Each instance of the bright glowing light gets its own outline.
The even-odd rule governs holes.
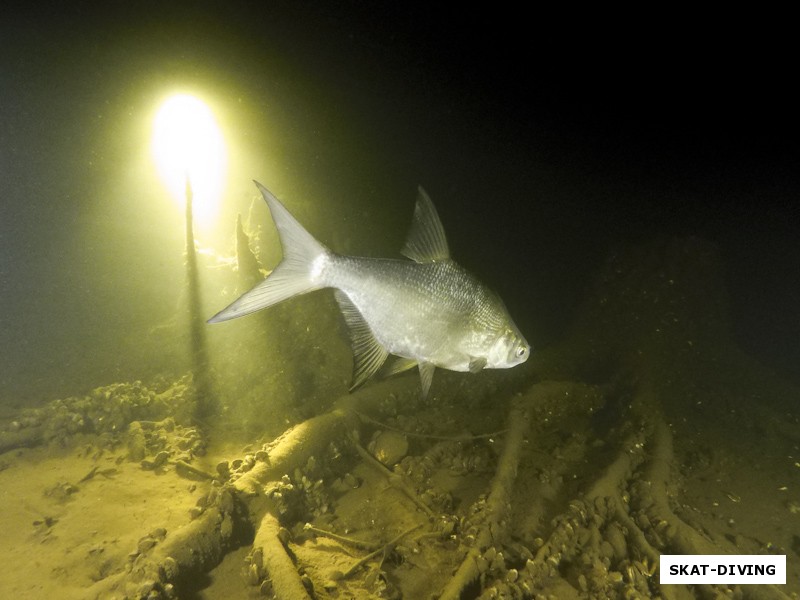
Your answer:
[[[202,226],[213,223],[221,201],[226,167],[226,154],[222,134],[210,109],[200,100],[190,95],[180,94],[168,98],[160,108],[155,118],[153,131],[152,150],[160,175],[173,197],[180,206],[184,206],[186,176],[189,176],[193,190],[193,214],[196,223]]]

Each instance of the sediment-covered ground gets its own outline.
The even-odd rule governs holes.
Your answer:
[[[800,595],[800,433],[797,390],[742,353],[733,342],[720,261],[714,247],[698,239],[672,239],[624,250],[610,257],[598,274],[569,334],[560,345],[536,352],[524,368],[475,376],[438,371],[430,399],[420,401],[416,377],[401,376],[377,382],[332,402],[311,418],[287,424],[276,414],[274,430],[255,435],[229,429],[226,415],[196,421],[190,380],[122,383],[6,416],[0,439],[0,515],[0,591],[12,598],[584,598],[786,598]],[[660,586],[657,560],[661,554],[787,554],[786,586]]]

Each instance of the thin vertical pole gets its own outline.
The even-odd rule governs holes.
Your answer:
[[[193,229],[193,193],[189,176],[187,172],[185,189],[186,203],[185,223],[186,237],[186,266],[187,270],[188,312],[190,340],[191,364],[195,396],[195,419],[201,421],[208,417],[213,411],[214,402],[211,387],[211,380],[209,370],[208,350],[203,313]]]

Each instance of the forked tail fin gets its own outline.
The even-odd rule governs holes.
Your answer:
[[[267,278],[248,291],[227,307],[209,319],[208,323],[215,323],[240,317],[273,305],[296,295],[303,294],[324,287],[320,279],[320,275],[329,255],[328,249],[311,236],[272,193],[257,181],[255,182],[268,206],[279,235],[282,247],[283,259]]]

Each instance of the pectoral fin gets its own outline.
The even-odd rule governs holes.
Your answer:
[[[487,358],[482,358],[472,357],[469,364],[469,371],[474,374],[479,372],[485,368],[487,363]]]
[[[386,349],[377,341],[367,323],[357,308],[345,293],[337,290],[335,296],[348,327],[353,353],[353,376],[350,391],[353,391],[365,383],[383,364],[388,356]]]

